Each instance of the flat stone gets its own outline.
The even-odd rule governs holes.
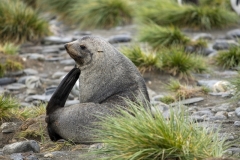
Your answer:
[[[46,88],[45,93],[45,95],[52,95],[55,91],[57,88],[57,86],[53,86]]]
[[[53,53],[59,53],[60,51],[60,49],[58,48],[53,48],[55,47],[51,48],[45,48],[40,52],[44,54]]]
[[[1,126],[0,128],[2,133],[11,133],[15,132],[15,131],[17,128],[17,124],[13,122],[4,122]]]
[[[229,38],[239,38],[240,36],[240,29],[235,29],[231,30],[226,33],[226,37]]]
[[[22,70],[18,71],[8,72],[4,75],[7,77],[13,77],[22,76],[24,73],[24,71]]]
[[[230,103],[224,103],[219,106],[216,106],[212,108],[213,113],[214,112],[224,111],[231,112],[229,111],[234,111],[236,107],[232,104]]]
[[[31,95],[33,96],[29,96],[25,98],[26,103],[27,102],[31,102],[35,100],[40,100],[41,101],[48,102],[50,100],[51,96],[52,95]]]
[[[19,83],[14,83],[9,85],[5,88],[7,89],[10,90],[20,90],[26,88],[26,85]]]
[[[204,86],[210,88],[212,90],[214,84],[220,80],[198,80],[197,83],[199,86]]]
[[[37,142],[33,140],[29,140],[31,141],[26,141],[18,142],[4,146],[3,149],[3,154],[8,154],[17,153],[28,152],[32,151],[36,153],[39,153],[40,152],[40,148]]]
[[[15,78],[7,77],[3,77],[5,78],[0,78],[0,86],[3,85],[11,84],[16,82],[17,80]]]
[[[133,38],[129,35],[117,35],[109,37],[108,42],[111,43],[115,43],[130,42],[132,39]]]
[[[44,55],[37,53],[32,53],[28,55],[27,58],[33,60],[35,60],[44,61],[45,59]]]
[[[73,59],[72,59],[66,59],[58,61],[61,63],[59,64],[70,65],[74,66],[76,63]]]
[[[211,34],[207,33],[200,33],[198,34],[193,37],[194,42],[195,41],[200,39],[207,40],[212,40],[213,38],[213,36]]]
[[[48,44],[63,44],[73,41],[73,38],[71,37],[66,37],[52,36],[48,36],[50,37],[46,37],[43,39],[43,43]]]
[[[192,98],[188,99],[173,103],[169,104],[169,106],[172,106],[183,105],[196,103],[204,100],[204,98],[202,97],[194,97],[196,98]]]
[[[56,72],[52,75],[53,80],[54,79],[59,79],[64,76],[66,76],[67,72],[58,71]]]
[[[233,40],[216,40],[213,45],[213,49],[220,50],[227,50],[232,46],[238,46],[238,43]]]
[[[194,116],[201,116],[199,117],[206,116],[213,116],[213,113],[209,110],[203,110],[195,112],[191,115]]]
[[[24,73],[27,75],[37,75],[38,73],[38,71],[30,68],[26,68],[28,69],[24,69]]]

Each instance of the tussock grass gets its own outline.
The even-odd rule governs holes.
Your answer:
[[[82,6],[78,4],[82,4],[87,3],[89,2],[82,0],[50,0],[40,0],[39,2],[38,0],[38,5],[41,9],[42,10],[49,11],[53,13],[55,13],[62,19],[68,22],[70,22],[74,19],[71,18],[72,14],[71,8],[72,8],[77,5],[79,10],[85,9],[80,7]]]
[[[231,6],[230,1],[222,0],[201,0],[199,1],[201,6],[207,6],[222,7],[230,10],[231,8]]]
[[[121,25],[129,24],[132,20],[132,14],[133,10],[127,0],[94,0],[92,1],[84,2],[84,5],[81,1],[75,4],[71,11],[73,19],[77,21],[80,25],[80,27],[90,29],[100,28],[103,29],[108,29],[116,26]]]
[[[128,57],[138,68],[140,71],[140,72],[144,73],[146,71],[150,71],[158,68],[159,64],[159,59],[155,53],[149,53],[145,52],[138,46],[134,46],[130,48],[123,48],[121,51],[124,55]]]
[[[175,99],[181,100],[182,99],[186,99],[198,96],[201,96],[208,93],[211,90],[205,87],[190,86],[181,84],[179,81],[180,80],[175,80],[171,79],[168,84],[166,84],[167,89],[173,92],[175,96]]]
[[[13,116],[11,111],[14,110],[18,109],[19,106],[17,100],[9,96],[6,96],[0,95],[0,121],[6,121],[11,119],[12,117]]]
[[[218,54],[215,59],[217,64],[218,65],[225,69],[229,69],[239,66],[240,62],[240,47],[236,46],[232,46],[228,51],[220,51]]]
[[[166,72],[172,74],[173,76],[177,76],[181,79],[187,79],[192,78],[192,74],[193,72],[197,73],[201,73],[207,71],[207,66],[202,56],[185,53],[183,47],[176,46],[161,51],[161,56],[162,64],[161,69]]]
[[[215,7],[208,4],[208,6],[197,6],[185,5],[181,6],[173,5],[169,5],[169,7],[164,7],[147,10],[138,16],[140,16],[142,20],[142,21],[146,23],[147,22],[152,21],[159,25],[166,25],[164,26],[173,25],[179,27],[185,27],[197,30],[209,30],[219,28],[223,28],[237,23],[239,19],[237,15],[237,14],[226,9],[222,7]]]
[[[143,42],[147,42],[153,49],[157,49],[158,50],[162,48],[163,47],[168,47],[172,45],[186,45],[190,40],[187,36],[182,33],[178,28],[174,27],[162,27],[158,25],[151,23],[153,24],[143,26],[140,30],[139,40]]]
[[[11,42],[14,43],[22,43],[26,41],[35,41],[48,34],[49,34],[48,23],[44,20],[39,17],[36,11],[35,11],[30,7],[29,7],[21,1],[19,0],[1,0],[0,5],[0,39],[1,43]]]
[[[169,119],[165,119],[159,110],[153,117],[149,110],[145,110],[143,106],[129,101],[129,110],[120,110],[116,112],[121,114],[117,117],[107,116],[102,117],[103,120],[100,124],[102,128],[98,133],[99,140],[105,144],[105,148],[99,150],[94,153],[103,154],[111,159],[130,159],[134,160],[143,159],[150,159],[154,160],[161,159],[180,159],[184,160],[195,159],[202,159],[210,157],[222,157],[224,152],[228,147],[224,140],[220,140],[217,132],[211,129],[207,129],[202,127],[196,123],[193,123],[183,111],[177,114],[171,110]]]
[[[0,52],[3,52],[5,54],[16,55],[18,50],[19,50],[19,45],[16,45],[12,43],[7,42],[9,43],[6,43],[2,45],[0,45]]]

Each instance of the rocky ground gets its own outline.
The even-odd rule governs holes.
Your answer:
[[[115,28],[107,31],[103,30],[96,30],[89,32],[84,31],[70,30],[54,21],[53,26],[55,35],[44,38],[42,42],[38,44],[27,43],[22,46],[20,51],[20,55],[26,63],[25,69],[21,71],[7,74],[4,78],[0,79],[0,94],[10,94],[19,99],[22,107],[27,107],[37,105],[42,102],[47,102],[59,83],[62,77],[66,75],[73,67],[75,63],[68,55],[65,51],[63,44],[72,41],[85,35],[93,35],[102,36],[116,47],[128,46],[132,43],[136,42],[136,34],[137,30],[135,25]],[[232,101],[232,91],[229,89],[227,81],[238,75],[237,71],[232,71],[220,70],[213,66],[210,73],[196,74],[191,84],[208,86],[211,90],[209,94],[184,100],[175,104],[166,105],[161,103],[159,98],[170,93],[164,85],[168,82],[171,76],[157,71],[149,72],[145,72],[143,75],[146,81],[151,99],[151,102],[167,116],[169,110],[169,106],[175,106],[176,109],[180,104],[184,104],[184,110],[188,110],[192,118],[204,125],[216,128],[221,127],[220,136],[227,136],[228,141],[237,141],[227,152],[231,155],[240,155],[239,139],[240,133],[240,103]],[[93,148],[101,147],[101,144],[88,145],[74,144],[67,142],[58,142],[56,143],[50,142],[45,129],[44,115],[33,119],[29,119],[24,122],[14,121],[1,124],[0,132],[0,159],[12,159],[16,160],[25,159],[38,159],[42,160],[57,159],[95,159],[92,157],[88,158],[81,156]],[[203,38],[208,40],[208,47],[200,52],[209,59],[220,51],[228,49],[230,45],[238,45],[236,37],[240,37],[240,31],[237,27],[232,29],[202,33],[190,31],[185,32],[193,39]],[[78,103],[78,86],[76,85],[73,89],[66,104],[69,105]],[[28,131],[32,133],[22,138],[19,134],[24,132]],[[33,131],[39,133],[34,136]]]

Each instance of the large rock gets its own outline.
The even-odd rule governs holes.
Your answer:
[[[227,38],[239,38],[240,36],[240,29],[233,29],[235,30],[231,30],[227,32]]]
[[[28,152],[32,151],[36,153],[39,153],[40,152],[40,148],[37,142],[33,140],[29,140],[31,141],[26,141],[18,142],[4,146],[3,149],[3,154],[7,154],[18,153]]]

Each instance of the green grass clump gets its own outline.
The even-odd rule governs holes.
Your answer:
[[[175,97],[171,96],[172,95],[169,95],[159,98],[160,101],[166,104],[170,104],[176,101]]]
[[[19,62],[18,62],[8,59],[5,64],[5,69],[8,71],[17,71],[23,69],[23,65]]]
[[[72,22],[70,21],[74,19],[71,18],[72,13],[71,9],[75,6],[76,6],[77,4],[80,10],[81,5],[80,7],[78,4],[81,3],[88,3],[88,2],[81,0],[49,0],[41,0],[39,1],[38,2],[38,6],[42,9],[40,10],[49,11],[55,13],[62,19],[66,20],[68,22]],[[31,1],[29,0],[23,0],[26,1]],[[81,8],[81,10],[83,9],[85,8]]]
[[[201,6],[207,6],[222,7],[230,10],[231,8],[231,6],[230,1],[222,0],[201,0],[199,1]]]
[[[12,43],[5,43],[4,45],[0,45],[0,51],[6,54],[10,54],[11,55],[17,54],[17,52],[19,49],[19,45],[16,45]]]
[[[228,51],[223,51],[219,52],[215,59],[216,59],[216,61],[217,65],[218,65],[225,69],[231,69],[231,68],[239,66],[240,62],[240,47],[236,46],[232,46]]]
[[[33,41],[38,40],[49,33],[48,24],[47,22],[39,17],[36,11],[35,11],[30,7],[29,7],[21,1],[19,0],[1,0],[0,3],[0,39],[1,43],[9,42],[16,43],[21,43],[27,41]]]
[[[237,14],[226,9],[222,7],[206,6],[196,6],[184,5],[182,6],[175,6],[171,7],[160,8],[153,10],[149,9],[151,10],[145,14],[139,15],[143,17],[141,19],[145,22],[152,21],[159,25],[173,25],[179,27],[185,27],[198,30],[209,30],[219,28],[223,28],[237,23],[239,19]]]
[[[179,76],[180,79],[184,78],[185,79],[192,78],[192,74],[193,72],[197,73],[201,73],[205,71],[207,71],[207,66],[202,56],[185,53],[183,48],[175,46],[176,47],[172,47],[166,50],[162,50],[161,56],[162,64],[161,69],[166,72],[171,74],[174,76]]]
[[[164,118],[162,114],[157,110],[153,117],[149,110],[145,110],[144,107],[135,103],[129,102],[129,107],[128,111],[124,110],[117,111],[118,115],[117,117],[104,115],[102,122],[100,124],[102,129],[98,131],[97,136],[99,137],[99,141],[105,143],[105,148],[96,151],[95,153],[103,154],[111,159],[133,159],[131,160],[148,159],[154,160],[163,159],[178,159],[185,160],[202,159],[210,157],[222,157],[224,152],[229,146],[224,141],[219,139],[218,133],[214,130],[201,127],[197,123],[193,123],[183,111],[177,114],[171,110],[169,119]]]
[[[9,96],[6,96],[0,95],[0,122],[9,120],[10,119],[14,116],[13,115],[11,111],[14,110],[18,109],[19,107],[17,100]]]
[[[143,51],[142,50],[139,46],[134,46],[130,48],[124,48],[122,49],[122,53],[126,56],[137,66],[140,71],[144,73],[146,71],[150,71],[158,68],[159,59],[156,55],[155,53],[147,53]]]
[[[147,42],[153,49],[157,49],[158,50],[163,47],[167,47],[173,45],[177,45],[181,44],[183,45],[187,44],[190,40],[187,36],[182,33],[178,28],[174,27],[162,27],[155,24],[152,24],[145,26],[140,29],[140,33],[139,40],[143,42]]]
[[[75,4],[71,11],[73,15],[72,14],[73,19],[80,23],[81,28],[93,29],[98,28],[104,29],[108,29],[116,26],[121,25],[129,24],[132,20],[132,14],[133,10],[127,0],[95,0],[93,1],[85,2],[84,6],[82,2],[80,2]]]

